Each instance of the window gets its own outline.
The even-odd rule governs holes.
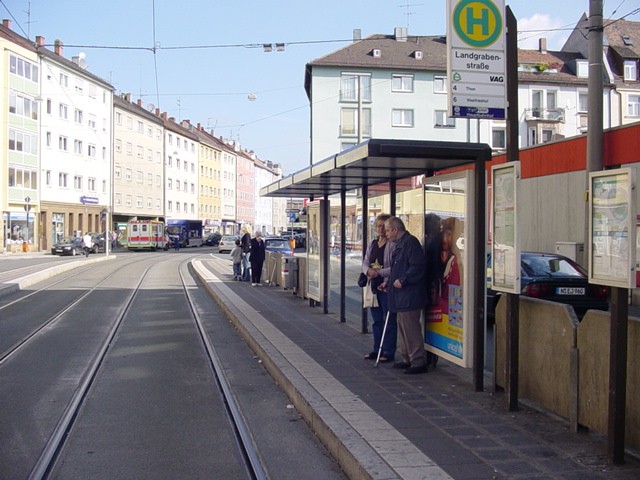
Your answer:
[[[51,147],[52,141],[52,133],[49,131],[47,131],[46,134],[46,140],[45,138],[46,145],[47,147]]]
[[[91,144],[89,144],[87,153],[89,157],[95,158],[96,156],[96,146]]]
[[[122,202],[121,193],[116,193],[115,196],[115,203],[117,206],[121,206],[122,204]]]
[[[138,145],[137,148],[137,158],[143,158],[144,154],[144,150],[142,146]]]
[[[132,180],[132,170],[127,168],[125,171],[125,180],[130,181]]]
[[[358,135],[358,108],[343,108],[341,111],[341,127],[340,134],[344,136]],[[371,109],[362,109],[363,118],[362,129],[362,137],[371,137]]]
[[[167,186],[168,190],[172,190],[172,179],[170,178],[168,179],[167,180]]]
[[[153,185],[153,174],[151,173],[147,173],[147,184],[151,186]]]
[[[51,99],[47,99],[46,102],[46,113],[50,115],[52,112],[52,103]]]
[[[115,179],[121,179],[121,167],[119,166],[115,166],[114,171],[114,175]]]
[[[628,95],[627,111],[627,115],[636,117],[640,115],[640,95]]]
[[[37,120],[38,118],[38,103],[27,97],[10,92],[9,97],[9,112],[26,118]]]
[[[82,141],[80,140],[74,140],[74,153],[77,154],[81,155],[82,153]]]
[[[38,151],[38,141],[36,135],[25,133],[10,129],[9,132],[9,141],[8,146],[9,150],[29,154],[37,155]]]
[[[176,137],[176,146],[178,149],[181,145],[181,139],[180,137]]]
[[[83,114],[82,110],[76,109],[75,108],[74,115],[74,121],[79,124],[82,124],[83,122]]]
[[[455,127],[455,118],[447,116],[447,110],[435,110],[435,127],[444,128],[451,128]]]
[[[137,127],[138,133],[144,133],[144,125],[142,121],[137,121]]]
[[[59,150],[64,151],[68,151],[68,138],[64,136],[59,136]]]
[[[534,90],[532,93],[532,116],[538,118],[542,116],[543,100],[543,91],[539,90]]]
[[[143,196],[139,195],[137,195],[136,198],[136,204],[137,208],[143,208]]]
[[[122,114],[119,112],[115,112],[115,123],[118,125],[122,125]]]
[[[132,143],[128,142],[126,144],[126,154],[130,156],[131,154],[132,156]]]
[[[68,187],[68,175],[69,174],[60,172],[59,175],[59,187],[66,188]]]
[[[127,116],[126,119],[126,125],[127,129],[132,130],[133,126],[133,120],[131,117]]]
[[[80,176],[75,175],[74,178],[74,189],[79,190],[83,189],[82,188],[82,177]]]
[[[497,149],[506,149],[506,129],[501,129],[493,128],[492,131],[492,148]]]
[[[76,79],[75,92],[79,95],[83,95],[84,91],[84,82],[80,79]]]
[[[125,204],[127,207],[131,207],[132,205],[132,195],[128,194],[127,194],[125,198]]]
[[[142,184],[144,180],[143,176],[143,172],[141,171],[137,171],[137,183],[138,183]]]
[[[116,139],[115,142],[115,149],[116,153],[120,153],[122,150],[122,142],[120,139]]]
[[[10,73],[19,76],[37,83],[39,82],[39,68],[37,65],[33,64],[28,61],[13,54],[10,54]]]
[[[584,78],[588,78],[588,61],[586,60],[576,60],[576,73],[577,77]]]
[[[173,209],[173,203],[170,199],[167,203],[167,209],[168,211],[172,211]]]
[[[87,181],[87,187],[89,191],[94,192],[96,191],[96,179],[94,178],[89,177]]]
[[[413,92],[413,82],[414,78],[413,75],[393,74],[392,77],[392,92]]]
[[[637,66],[636,61],[632,60],[624,60],[624,81],[633,81],[637,80]]]
[[[392,109],[392,126],[397,127],[413,127],[414,122],[413,115],[413,110],[409,109]]]
[[[45,174],[45,182],[46,186],[51,186],[51,170],[47,170]]]
[[[59,83],[62,87],[67,88],[69,79],[68,75],[64,74],[65,73],[60,73],[59,76]]]
[[[59,117],[63,119],[68,119],[68,106],[64,104],[61,103],[59,106]]]
[[[588,111],[588,96],[587,92],[579,92],[578,97],[578,112],[581,113],[587,113]]]
[[[360,100],[366,102],[371,102],[371,77],[369,74],[347,73],[343,73],[341,76],[341,80],[340,101],[346,102],[349,101],[358,101],[360,95]]]
[[[90,129],[91,128],[92,130],[96,130],[96,118],[94,114],[89,114],[87,123]]]
[[[446,77],[442,76],[434,76],[433,91],[435,93],[447,94],[447,90]]]
[[[543,129],[541,133],[542,133],[542,141],[543,143],[551,141],[553,138],[553,130],[547,129]]]

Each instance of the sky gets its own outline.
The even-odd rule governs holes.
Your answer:
[[[67,59],[83,51],[90,72],[108,81],[115,89],[116,94],[129,93],[151,109],[156,107],[179,120],[189,119],[192,124],[201,124],[216,135],[238,141],[244,149],[254,151],[258,158],[280,164],[285,176],[309,166],[310,153],[309,128],[310,107],[304,88],[305,64],[350,44],[354,29],[360,29],[363,38],[373,34],[393,34],[394,27],[408,27],[409,35],[446,35],[446,0],[328,0],[318,1],[290,0],[191,0],[183,2],[172,0],[0,0],[2,18],[12,19],[14,31],[33,40],[41,34],[51,51],[56,38],[65,43],[64,54]],[[506,0],[518,21],[519,48],[536,48],[540,36],[546,36],[549,50],[559,50],[581,15],[589,10],[589,0]],[[604,18],[620,18],[639,8],[640,0],[604,0]],[[284,51],[264,53],[263,44],[284,44]],[[636,13],[625,18],[640,22],[640,14]]]

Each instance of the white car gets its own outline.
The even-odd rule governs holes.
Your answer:
[[[240,236],[236,235],[229,236],[222,236],[219,243],[219,253],[231,252],[235,245],[235,241],[240,239]]]

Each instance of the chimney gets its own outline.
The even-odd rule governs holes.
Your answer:
[[[539,49],[540,53],[546,54],[547,52],[547,39],[544,37],[543,37],[539,39]]]
[[[361,29],[353,29],[353,40],[354,42],[362,40],[361,39]]]
[[[126,93],[122,95],[122,98],[126,101],[130,103],[131,103],[131,93]]]
[[[163,120],[167,120],[167,114],[166,112],[162,112],[160,116]]]
[[[12,24],[11,20],[7,19],[3,19],[2,22],[3,26],[10,30],[12,29]]]
[[[137,105],[140,107],[142,107],[142,99],[138,99],[137,101]]]
[[[406,42],[407,40],[407,28],[405,27],[395,27],[394,32],[394,34],[396,41],[401,42]]]
[[[155,111],[155,115],[159,117],[160,115],[160,108],[156,108]]]
[[[45,43],[45,37],[39,35],[37,36],[36,37],[36,45],[39,47],[44,47]]]
[[[61,40],[57,39],[56,39],[54,43],[54,53],[59,56],[63,56],[63,51],[64,51],[63,47],[63,43]]]

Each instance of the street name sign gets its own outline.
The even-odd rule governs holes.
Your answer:
[[[505,0],[448,0],[448,31],[447,35],[449,99],[451,117],[498,119],[506,119],[506,78],[505,25]]]

